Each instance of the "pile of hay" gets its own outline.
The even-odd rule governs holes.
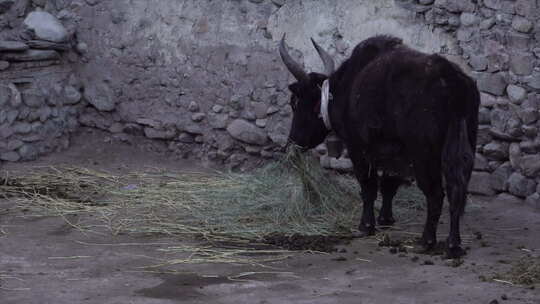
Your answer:
[[[282,160],[249,173],[181,173],[153,172],[118,175],[81,168],[49,168],[30,175],[5,180],[0,187],[1,193],[14,197],[20,209],[28,210],[27,214],[61,216],[72,226],[83,231],[144,234],[149,233],[188,237],[201,238],[213,244],[237,244],[270,243],[280,245],[287,243],[280,240],[281,236],[323,237],[322,241],[332,241],[328,238],[349,236],[357,225],[361,207],[357,183],[353,177],[323,170],[315,159],[300,154],[293,150]],[[408,211],[416,214],[417,202],[421,194],[409,191],[397,199],[397,204],[406,206],[405,213],[397,215],[403,219]],[[304,247],[282,246],[286,248],[319,250],[309,244]]]
[[[355,182],[349,177],[327,173],[311,158],[292,152],[283,160],[257,170],[250,174],[230,173],[133,173],[121,176],[79,168],[52,168],[27,176],[5,180],[2,186],[3,193],[20,197],[17,201],[21,207],[34,211],[41,215],[52,215],[67,216],[72,214],[93,213],[97,214],[112,232],[155,233],[174,235],[198,235],[213,240],[222,238],[260,240],[266,235],[273,233],[312,235],[333,235],[350,233],[353,226],[353,217],[358,214],[359,199]],[[87,224],[79,222],[73,224],[82,229],[92,229]]]
[[[540,257],[524,257],[512,265],[512,267],[507,273],[495,275],[494,279],[521,285],[531,285],[540,284]]]

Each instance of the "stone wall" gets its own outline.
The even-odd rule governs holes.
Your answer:
[[[444,29],[457,38],[461,52],[461,56],[472,70],[472,76],[476,78],[481,94],[480,126],[475,167],[470,187],[471,192],[486,195],[493,195],[505,192],[511,193],[499,195],[501,199],[513,200],[524,199],[533,204],[540,204],[540,135],[538,131],[540,127],[540,3],[536,0],[494,0],[472,1],[450,0],[422,0],[414,1],[399,1],[402,6],[416,12],[429,24]]]
[[[84,106],[81,102],[81,86],[73,72],[71,65],[78,60],[77,55],[72,51],[71,38],[75,29],[68,30],[57,18],[41,9],[46,9],[61,16],[64,14],[46,1],[1,0],[0,5],[0,160],[7,161],[32,160],[43,154],[67,147],[69,143],[68,133],[78,128],[78,114]]]
[[[115,1],[97,1],[95,5],[82,9],[77,38],[89,46],[83,62],[75,67],[85,86],[85,96],[91,105],[81,114],[80,124],[107,130],[124,139],[136,133],[167,142],[170,150],[182,156],[221,162],[234,167],[240,167],[250,159],[271,158],[279,154],[287,138],[291,115],[288,105],[288,84],[292,79],[282,64],[277,52],[277,43],[285,31],[299,58],[311,69],[317,70],[323,68],[308,38],[313,37],[341,60],[357,42],[376,33],[395,33],[416,47],[431,52],[445,50],[448,55],[459,59],[455,43],[441,30],[428,26],[414,13],[396,6],[393,0],[375,1],[368,0],[322,1],[180,1],[176,0],[144,1],[119,0]],[[332,159],[332,166],[346,167],[349,161]]]
[[[0,76],[6,92],[39,92],[46,97],[39,106],[32,108],[23,102],[0,111],[0,150],[5,160],[30,159],[22,156],[23,145],[35,147],[39,154],[67,144],[67,133],[81,125],[109,131],[117,140],[130,141],[133,136],[143,136],[163,142],[166,149],[180,156],[226,164],[233,168],[241,167],[251,160],[276,157],[285,143],[291,118],[287,86],[292,79],[283,66],[277,52],[277,42],[285,32],[293,55],[310,70],[322,70],[322,66],[308,38],[313,37],[341,62],[359,41],[375,34],[390,34],[400,37],[408,44],[423,51],[440,53],[459,64],[477,79],[482,93],[481,123],[476,168],[471,185],[471,192],[489,195],[507,192],[515,197],[539,201],[540,147],[538,111],[540,90],[538,7],[537,0],[378,0],[222,0],[147,0],[0,0],[2,40],[24,41],[27,47],[57,52],[54,59],[25,62],[2,60]],[[40,8],[57,17],[66,29],[67,42],[37,43],[23,24],[28,15]],[[32,129],[55,137],[54,142],[42,136],[35,142],[23,141],[24,134],[15,133],[20,123],[34,125]],[[320,147],[321,161],[325,167],[344,169],[351,167],[347,158],[331,159],[324,155],[324,147]],[[25,112],[46,112],[37,121]],[[38,122],[57,132],[44,132]]]

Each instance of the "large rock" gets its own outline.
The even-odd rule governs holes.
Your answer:
[[[491,110],[486,107],[482,107],[479,109],[478,120],[479,124],[484,125],[489,125],[491,121]]]
[[[2,125],[0,125],[0,139],[6,139],[13,135],[14,133],[13,129],[8,125],[4,124]]]
[[[535,89],[540,89],[540,72],[534,72],[533,74],[524,78],[524,79],[530,87],[534,88]]]
[[[8,111],[6,116],[8,125],[9,125],[13,124],[19,115],[19,111],[17,110],[11,110],[9,111]]]
[[[484,153],[487,158],[494,160],[506,160],[508,157],[508,145],[504,143],[496,142],[492,142],[484,146]]]
[[[521,148],[519,144],[517,143],[511,143],[509,147],[508,152],[510,163],[514,169],[516,169],[520,168],[521,160]]]
[[[506,82],[503,76],[499,74],[483,73],[478,73],[477,78],[478,87],[480,91],[488,93],[499,96],[503,95],[506,88]]]
[[[473,12],[475,9],[475,4],[472,4],[474,3],[470,1],[454,0],[447,0],[443,1],[437,1],[435,5],[437,6],[441,6],[443,7],[450,12],[454,13],[465,12]]]
[[[486,70],[488,65],[488,61],[486,57],[485,56],[481,56],[473,55],[470,58],[469,63],[471,67],[472,67],[474,71],[482,71]]]
[[[537,121],[539,115],[538,110],[537,110],[533,108],[524,108],[518,112],[518,114],[521,120],[524,124],[531,124]]]
[[[48,12],[40,11],[36,11],[29,13],[25,20],[24,19],[24,24],[30,29],[34,31],[36,38],[48,41],[55,42],[65,42],[68,38],[68,32],[59,20]]]
[[[70,85],[69,85],[65,87],[64,90],[63,94],[65,98],[65,104],[75,104],[79,102],[81,100],[82,96],[82,95],[78,89]]]
[[[479,146],[485,145],[491,142],[493,138],[490,131],[491,131],[491,126],[487,125],[480,125],[478,128],[477,145],[481,145]]]
[[[526,198],[526,203],[532,207],[538,209],[540,209],[540,194],[538,193],[534,193]]]
[[[278,122],[280,123],[275,124],[273,128],[269,133],[269,138],[270,136],[271,141],[278,145],[283,147],[287,144],[288,140],[288,133],[289,131],[287,127],[285,127],[283,122]]]
[[[204,134],[205,132],[201,126],[196,124],[192,124],[192,123],[187,124],[180,122],[176,125],[179,130],[179,131],[183,131],[189,133],[189,134],[200,135]]]
[[[519,32],[526,33],[530,32],[533,27],[533,23],[527,19],[516,15],[512,21],[512,28]]]
[[[521,103],[526,97],[527,95],[527,91],[523,88],[519,86],[511,84],[506,89],[507,94],[511,101],[517,104]]]
[[[474,170],[479,171],[484,171],[488,170],[488,162],[486,158],[481,154],[480,153],[476,153],[475,155]]]
[[[200,122],[206,118],[206,114],[202,113],[198,112],[200,113],[195,113],[191,115],[191,117],[192,121],[196,122]]]
[[[520,129],[521,123],[518,113],[519,107],[513,105],[517,108],[511,111],[499,109],[495,109],[491,111],[491,123],[494,131],[497,131],[508,135],[511,137],[518,137],[522,134],[515,129]],[[508,139],[511,140],[511,138]]]
[[[1,40],[0,43],[0,51],[24,51],[28,49],[29,49],[29,47],[26,43],[18,41],[5,41]]]
[[[471,13],[465,12],[460,15],[460,20],[462,25],[464,26],[468,26],[475,25],[479,22],[479,19],[475,14]]]
[[[32,91],[25,91],[21,94],[24,104],[32,108],[38,108],[45,104],[46,98],[44,95],[39,92],[35,90],[30,90]]]
[[[21,155],[21,160],[27,161],[36,160],[39,154],[38,150],[32,145],[30,144],[25,144],[18,149],[18,150],[20,157]]]
[[[102,83],[98,82],[99,83],[93,83],[85,87],[84,96],[87,101],[94,106],[97,110],[102,111],[110,111],[114,110],[116,102],[112,91],[106,83]]]
[[[516,196],[524,198],[534,193],[535,191],[536,183],[532,180],[527,178],[519,173],[516,172],[512,174],[508,180],[508,189],[510,193]]]
[[[261,129],[245,120],[241,119],[236,119],[227,126],[227,130],[232,137],[243,142],[256,145],[262,145],[266,144],[267,140],[267,134]]]
[[[17,149],[24,145],[24,142],[20,141],[22,140],[15,139],[14,140],[10,140],[7,145],[7,149],[10,151],[16,150]]]
[[[11,162],[15,162],[19,160],[20,160],[20,156],[18,153],[14,152],[8,152],[0,154],[0,160],[2,160]]]
[[[144,130],[145,136],[151,139],[171,139],[175,137],[176,135],[176,130],[160,130],[149,127],[145,127]]]
[[[529,75],[533,72],[535,59],[532,54],[522,53],[514,53],[510,58],[509,63],[510,69],[514,74],[519,75]]]
[[[79,121],[82,125],[90,127],[93,127],[104,130],[108,130],[110,127],[112,123],[112,121],[100,113],[95,110],[89,110],[79,116]]]
[[[534,178],[535,177],[540,176],[540,155],[527,155],[522,157],[520,163],[523,174],[526,176]]]
[[[0,58],[7,61],[20,62],[33,61],[56,60],[61,58],[58,52],[54,50],[40,50],[30,49],[23,52],[12,52],[0,54]]]
[[[210,113],[208,119],[208,121],[210,125],[213,129],[225,129],[227,126],[228,119],[229,119],[227,114],[218,114]]]
[[[507,162],[497,168],[491,175],[490,180],[490,187],[498,192],[507,191],[508,187],[507,183],[508,179],[512,173],[512,169],[511,165]]]
[[[510,50],[520,50],[524,51],[528,50],[532,40],[530,36],[527,34],[512,32],[510,31],[506,33],[506,35],[507,45]]]
[[[534,138],[537,136],[538,132],[538,128],[534,126],[528,126],[524,125],[523,127],[522,125],[522,130],[525,136],[532,138]]]
[[[495,194],[495,191],[491,188],[490,183],[490,174],[486,172],[476,172],[476,171],[472,173],[470,182],[469,183],[468,190],[470,193],[488,196],[491,196]]]
[[[18,134],[27,134],[31,132],[32,131],[32,127],[30,123],[24,122],[16,122],[12,127],[13,131]]]
[[[538,152],[540,152],[540,141],[536,140],[538,141],[526,140],[528,141],[523,141],[519,144],[521,149],[524,153],[531,154],[535,154]]]
[[[493,72],[497,72],[505,69],[508,62],[510,58],[508,54],[500,52],[496,52],[498,53],[494,53],[487,55],[488,64],[488,68],[487,71],[493,73]]]
[[[489,8],[494,9],[496,10],[501,9],[501,0],[484,0],[484,5]]]
[[[252,108],[255,115],[257,119],[262,119],[266,118],[267,114],[268,107],[265,103],[261,102],[255,102],[257,103],[252,103]]]
[[[0,107],[1,109],[5,109],[4,106],[6,104],[10,101],[11,97],[11,93],[12,91],[10,87],[9,86],[0,84]]]
[[[513,3],[513,4],[515,8],[515,12],[519,15],[524,16],[530,16],[534,18],[535,14],[537,14],[539,7],[540,9],[540,4],[538,1],[524,0],[518,0]]]
[[[487,107],[490,108],[499,104],[499,102],[497,98],[490,94],[485,93],[481,92],[480,94],[480,98],[481,106]]]

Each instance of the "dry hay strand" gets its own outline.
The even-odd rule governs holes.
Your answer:
[[[25,291],[30,290],[30,288],[22,287],[15,287],[17,288],[11,287],[5,287],[8,285],[14,285],[14,283],[9,284],[10,282],[14,282],[20,284],[24,283],[24,280],[15,276],[6,274],[0,272],[0,291]]]
[[[145,267],[145,269],[159,268],[181,264],[213,263],[240,264],[248,264],[254,266],[266,267],[271,262],[277,262],[289,258],[292,252],[288,250],[270,249],[264,249],[248,247],[229,247],[209,245],[201,246],[180,245],[157,250],[169,254],[179,255],[183,257],[165,260],[164,262]]]
[[[209,250],[197,251],[202,258],[191,258],[190,261],[224,261],[233,262],[246,255],[245,250],[234,249],[233,255],[225,250],[229,244],[248,247],[254,250],[262,249],[250,247],[255,243],[265,243],[292,250],[328,251],[342,238],[348,238],[356,228],[360,207],[357,183],[354,178],[324,170],[316,160],[291,150],[283,159],[247,174],[227,172],[205,173],[174,173],[159,171],[121,175],[95,171],[84,168],[42,168],[27,176],[5,178],[0,185],[0,193],[13,197],[19,207],[36,215],[48,215],[61,216],[71,227],[87,232],[103,233],[160,234],[204,239],[213,248],[221,248],[219,253]],[[396,212],[401,221],[415,218],[418,209],[419,191],[402,190],[396,199]],[[193,246],[170,247],[171,252],[189,251],[196,252]]]
[[[511,269],[506,273],[502,274],[498,274],[493,277],[493,280],[497,281],[508,282],[512,284],[525,285],[531,285],[540,284],[540,257],[524,257],[513,264]]]

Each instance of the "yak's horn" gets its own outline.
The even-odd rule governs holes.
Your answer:
[[[285,40],[285,34],[284,34],[281,40],[279,49],[280,55],[284,64],[297,80],[301,82],[307,82],[309,79],[308,75],[303,69],[289,54],[287,50],[287,46]]]

